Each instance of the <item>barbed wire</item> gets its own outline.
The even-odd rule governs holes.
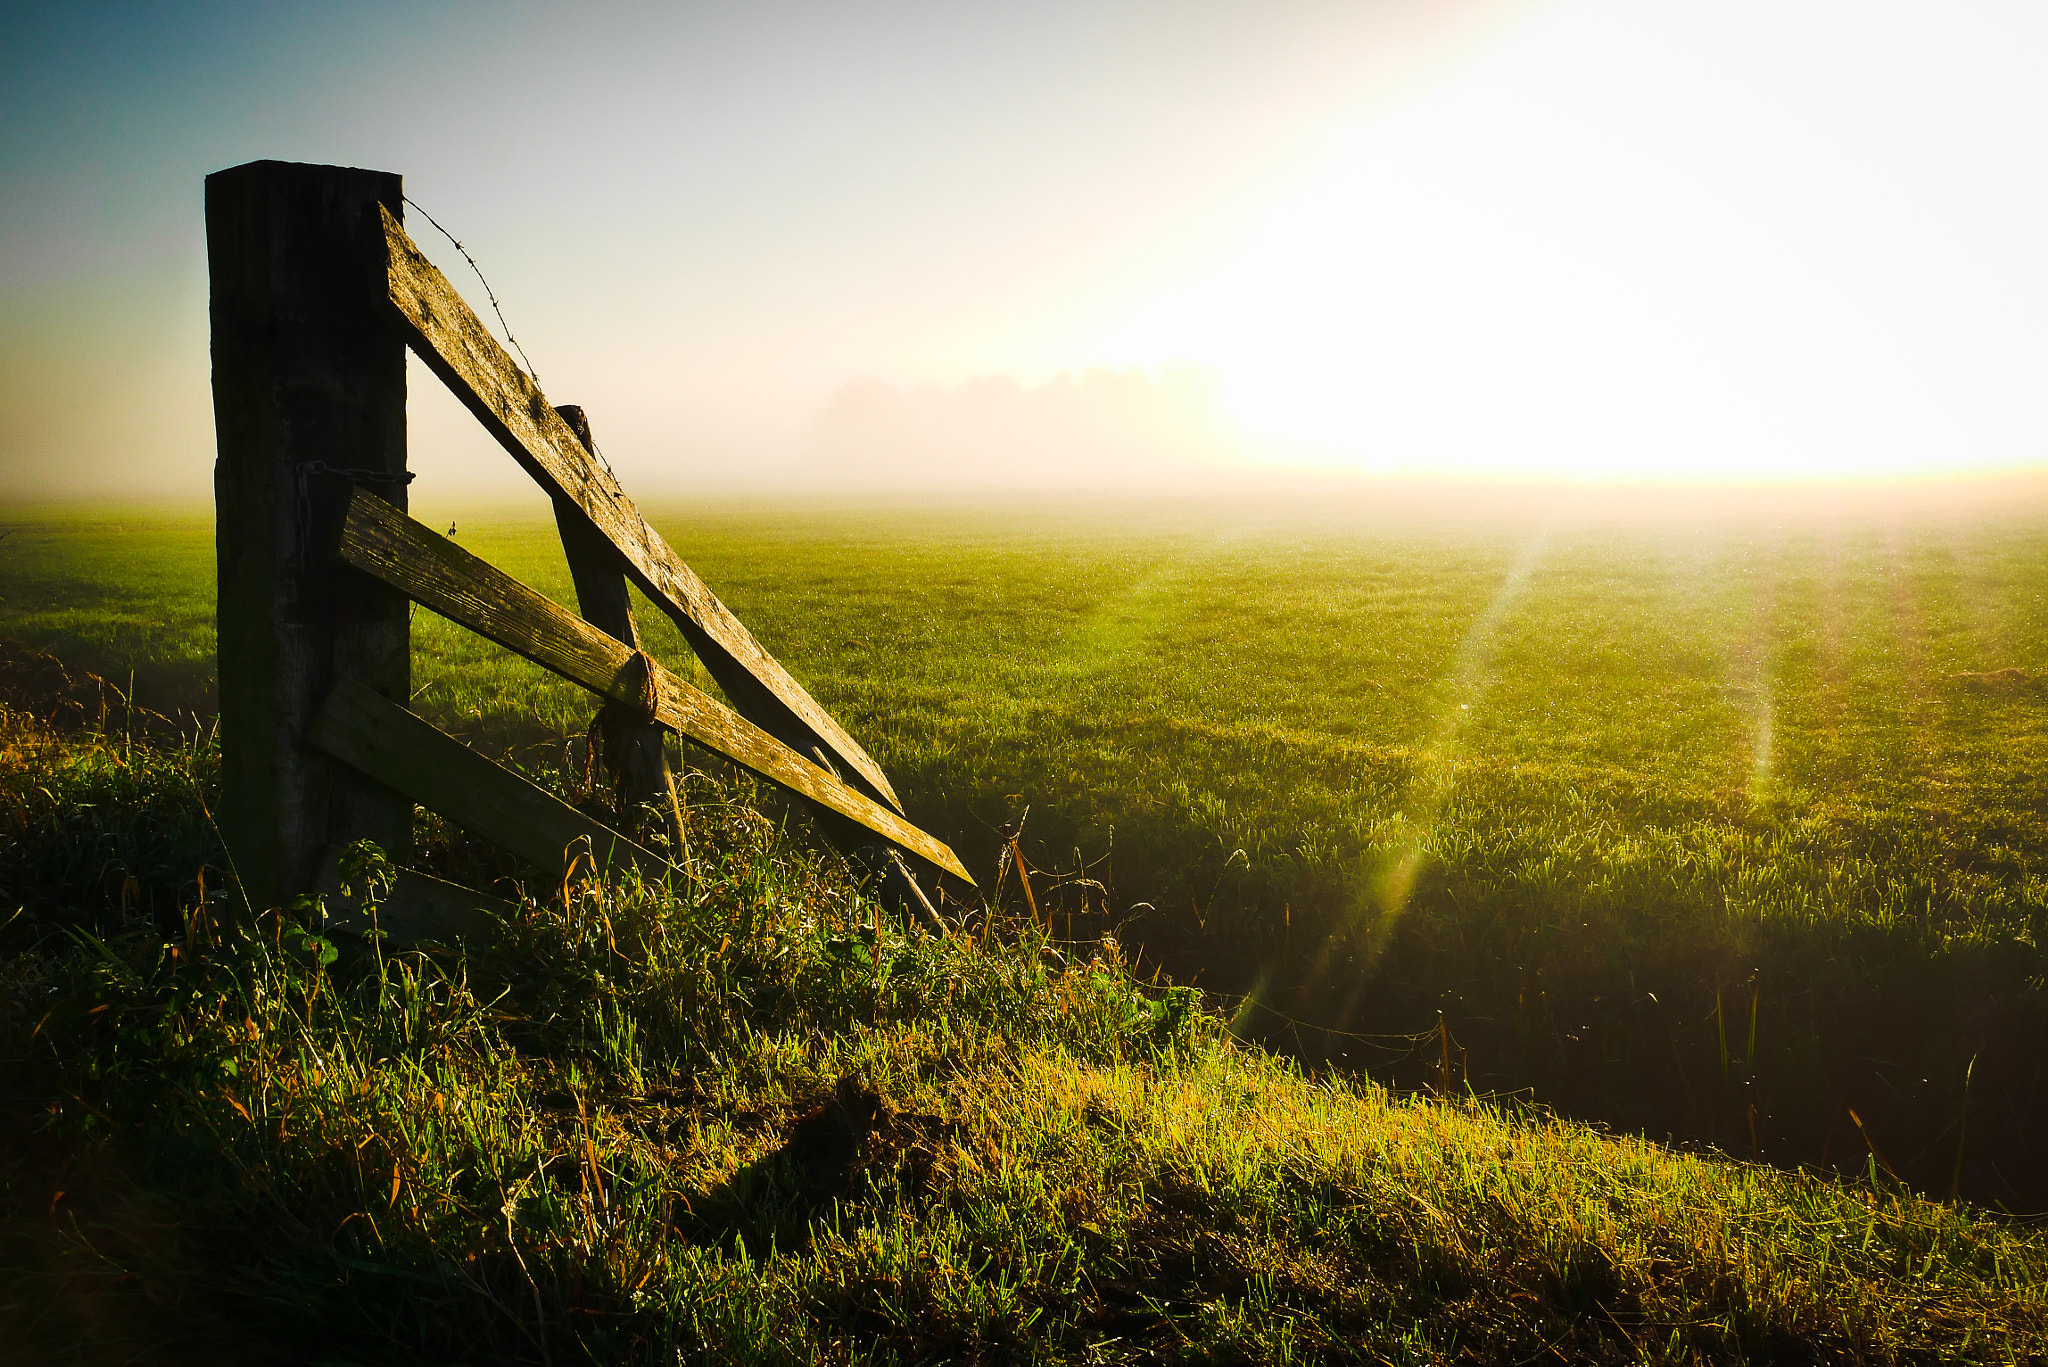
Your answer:
[[[507,342],[525,364],[527,374],[536,388],[544,390],[537,370],[512,331],[501,306],[480,265],[466,247],[428,211],[408,195],[402,195],[404,203],[416,210],[444,237],[452,244],[470,266],[485,290],[487,297],[505,335]],[[619,484],[615,469],[593,436],[589,443],[590,454],[594,456],[616,489]],[[643,545],[652,545],[655,537],[642,512],[635,503],[633,511],[640,530]]]
[[[519,355],[536,387],[541,387],[537,369],[526,354],[513,333],[496,296],[480,266],[468,249],[431,214],[406,194],[403,202],[415,209],[456,248],[477,276],[483,287],[509,344]]]
[[[1292,1028],[1311,1030],[1328,1037],[1352,1040],[1390,1052],[1396,1052],[1394,1046],[1380,1041],[1395,1041],[1414,1046],[1439,1040],[1439,1028],[1433,1027],[1420,1032],[1372,1033],[1345,1030],[1294,1017],[1250,995],[1203,989],[1205,996],[1230,1006],[1239,1014],[1247,1008],[1275,1018]]]

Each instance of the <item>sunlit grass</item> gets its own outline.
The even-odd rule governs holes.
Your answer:
[[[249,916],[217,884],[204,900],[167,849],[200,863],[216,856],[201,804],[218,770],[209,745],[159,749],[101,735],[61,741],[0,712],[14,758],[0,789],[26,815],[0,837],[18,911],[0,940],[0,1330],[36,1361],[868,1361],[1448,1360],[1737,1361],[1765,1357],[2020,1362],[2048,1353],[2048,1255],[2037,1232],[1911,1195],[1876,1171],[1850,1182],[1671,1151],[1511,1107],[1397,1096],[1363,1079],[1321,1075],[1235,1042],[1188,995],[1137,982],[1116,945],[1060,946],[1027,924],[996,920],[937,939],[897,928],[838,869],[738,807],[698,802],[700,877],[687,888],[586,886],[566,900],[526,902],[490,941],[428,955],[328,939],[312,905]],[[89,846],[144,875],[130,894],[82,882],[68,852]],[[107,809],[153,811],[154,822],[107,823]]]
[[[1964,1191],[2025,1207],[2048,1199],[2037,1163],[2048,1096],[2026,1062],[2048,1046],[2048,897],[2039,814],[2048,808],[2048,543],[2033,513],[1786,512],[1631,520],[1550,507],[1461,519],[1404,509],[1185,506],[872,512],[655,509],[650,517],[725,600],[884,764],[916,819],[994,876],[1002,826],[1030,808],[1023,844],[1058,932],[1084,940],[1109,928],[1181,980],[1261,998],[1239,1023],[1309,1058],[1430,1081],[1405,1044],[1328,1031],[1407,1036],[1448,1020],[1475,1088],[1517,1090],[1630,1129],[1708,1139],[1742,1153],[1860,1168],[1866,1132],[1922,1187],[1945,1195],[1961,1150]],[[46,522],[0,544],[1,628],[82,652],[114,676],[203,670],[208,548],[194,526],[130,531]],[[415,615],[417,707],[466,736],[558,764],[589,720],[587,697],[423,611]],[[422,512],[468,547],[566,603],[572,599],[551,524],[456,509]],[[1756,1001],[1757,1043],[1724,1047],[1726,1001]],[[1982,1098],[2003,1087],[2011,1108],[1962,1122],[1974,1059]],[[688,660],[671,627],[643,609],[651,648],[668,663]]]

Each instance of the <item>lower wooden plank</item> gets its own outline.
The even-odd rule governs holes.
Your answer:
[[[672,865],[527,780],[488,759],[397,704],[350,680],[339,680],[307,733],[313,745],[555,877],[560,877],[574,858],[587,853],[601,871],[630,865],[650,879],[664,879],[674,871]]]
[[[413,870],[402,870],[374,913],[375,928],[386,932],[386,947],[404,949],[422,945],[488,940],[496,922],[516,914],[516,905]],[[323,856],[317,890],[322,896],[331,929],[358,935],[373,928],[371,915],[365,913],[360,898],[343,892],[338,866],[340,847],[331,847]]]

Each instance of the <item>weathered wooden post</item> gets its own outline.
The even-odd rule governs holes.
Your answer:
[[[258,910],[315,886],[321,853],[336,843],[370,837],[399,859],[409,853],[413,802],[305,744],[304,735],[337,677],[350,679],[401,705],[409,699],[408,602],[391,587],[336,570],[325,550],[352,484],[404,509],[406,480],[405,343],[391,323],[384,295],[387,252],[382,210],[402,214],[402,179],[393,173],[262,160],[208,176],[205,194],[217,449],[218,640],[223,781],[217,821],[246,895]]]
[[[634,814],[641,804],[652,803],[662,809],[672,858],[681,854],[683,838],[682,819],[666,757],[666,732],[648,712],[638,715],[621,703],[605,702],[593,724],[589,740],[616,785],[619,830],[635,839]],[[632,612],[624,558],[572,501],[558,495],[553,500],[558,529],[583,619],[637,652],[642,647]],[[594,459],[597,450],[587,416],[579,405],[559,405],[555,410]]]

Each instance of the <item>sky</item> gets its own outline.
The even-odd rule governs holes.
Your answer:
[[[585,405],[606,456],[639,495],[1194,487],[1387,478],[1529,482],[1874,481],[2048,468],[2048,5],[1874,0],[1359,0],[1333,5],[1033,1],[1027,4],[8,4],[0,8],[0,496],[11,499],[207,497],[213,455],[201,187],[206,173],[262,157],[387,169],[478,258],[552,401]],[[524,478],[417,365],[409,398],[413,468],[438,488],[509,492]],[[411,234],[481,310],[483,289],[415,209]]]

